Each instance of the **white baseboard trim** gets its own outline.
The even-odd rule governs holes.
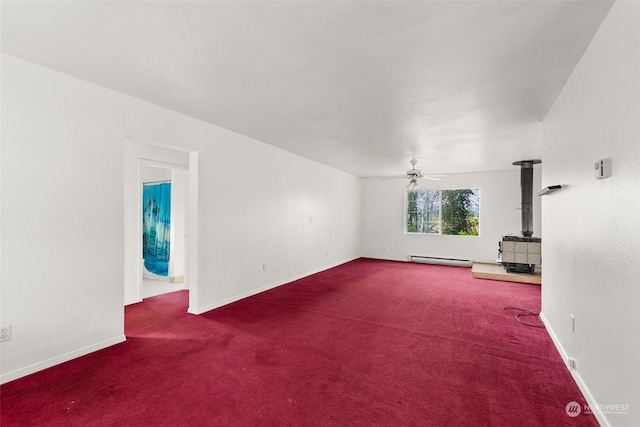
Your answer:
[[[125,335],[121,335],[116,337],[93,344],[55,357],[43,361],[5,374],[0,375],[0,384],[2,384],[37,372],[71,360],[108,347],[126,341]]]
[[[406,258],[390,257],[384,257],[377,255],[364,255],[361,257],[366,258],[380,260],[392,261],[405,262],[411,262],[405,257]]]
[[[600,425],[604,427],[609,427],[611,426],[605,414],[603,414],[597,402],[579,373],[577,369],[573,369],[569,363],[569,359],[570,357],[563,347],[555,332],[547,320],[543,312],[541,312],[540,317],[544,324],[555,346],[559,352],[566,366],[584,397],[591,411]]]
[[[361,258],[360,256],[344,260],[313,270],[306,272],[302,274],[293,276],[285,279],[235,296],[201,307],[195,308],[189,307],[187,312],[191,314],[199,315],[243,299],[260,293],[306,277],[338,266],[351,261]]]

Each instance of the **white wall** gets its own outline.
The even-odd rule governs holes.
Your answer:
[[[406,180],[383,180],[375,178],[363,179],[362,189],[363,207],[363,256],[396,260],[407,260],[409,255],[419,255],[448,258],[471,259],[477,262],[495,262],[498,254],[498,242],[502,236],[508,233],[515,235],[521,235],[520,206],[521,201],[520,182],[520,167],[508,165],[509,169],[503,171],[449,175],[440,181],[420,181],[420,189],[445,189],[480,188],[480,237],[464,236],[404,234]],[[534,195],[534,236],[541,237],[540,200]],[[534,166],[534,192],[540,188],[541,176],[541,166]]]
[[[151,141],[185,149],[199,182],[188,191],[197,193],[197,223],[189,230],[198,233],[197,255],[187,263],[197,265],[196,274],[190,277],[190,311],[198,313],[301,276],[360,256],[360,179],[227,130],[8,56],[2,55],[2,214],[1,325],[12,324],[13,339],[2,343],[0,381],[6,381],[123,340],[123,282],[126,251],[134,250],[124,243],[125,181],[132,177],[124,172],[130,160],[125,154],[126,140]]]
[[[171,220],[170,251],[169,277],[176,283],[182,283],[187,288],[184,278],[186,271],[186,242],[187,232],[186,225],[188,182],[188,171],[179,169],[171,169],[172,188],[171,207]]]
[[[142,182],[165,181],[170,181],[172,175],[171,170],[166,168],[143,165],[142,170]]]
[[[113,111],[117,107],[114,94],[2,55],[2,192],[2,236],[0,244],[2,248],[0,301],[2,325],[12,324],[12,340],[1,343],[1,381],[11,379],[90,351],[124,340],[123,275],[122,249],[123,245],[123,147]]]
[[[640,3],[618,1],[613,6],[544,122],[543,185],[566,184],[567,188],[543,198],[543,229],[544,279],[542,289],[542,308],[547,327],[564,357],[576,359],[576,370],[572,372],[591,405],[629,405],[629,414],[604,413],[598,416],[602,425],[640,426],[640,213]],[[604,180],[594,179],[593,163],[602,158],[612,158],[613,176]],[[572,313],[576,319],[575,333],[571,332],[569,317]]]

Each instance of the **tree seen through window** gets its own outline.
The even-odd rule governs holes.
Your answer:
[[[411,191],[407,193],[406,228],[406,233],[435,234],[474,236],[479,236],[479,199],[480,193],[479,189],[455,189],[451,190],[433,190]]]

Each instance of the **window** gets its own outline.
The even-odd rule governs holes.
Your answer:
[[[452,190],[434,190],[412,191],[407,192],[405,229],[407,233],[479,236],[479,211],[480,189],[454,189]]]

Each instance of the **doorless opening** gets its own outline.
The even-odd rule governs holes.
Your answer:
[[[189,289],[189,308],[197,305],[197,152],[190,152],[182,148],[127,139],[125,145],[125,157],[124,280],[124,305],[136,303],[147,297],[182,289]]]

